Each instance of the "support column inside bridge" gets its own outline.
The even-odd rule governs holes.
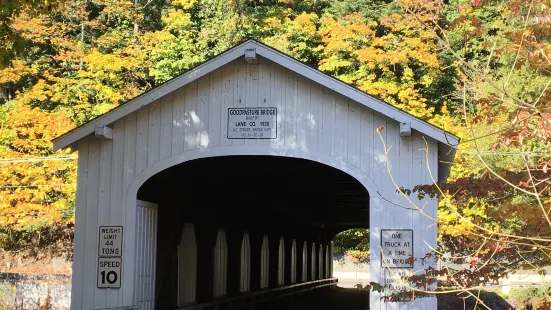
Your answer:
[[[156,309],[171,309],[187,305],[240,294],[247,291],[257,291],[262,289],[262,269],[266,272],[268,287],[272,288],[310,280],[331,277],[331,267],[330,242],[337,233],[352,228],[368,228],[369,218],[369,194],[360,182],[340,170],[318,163],[301,159],[271,156],[228,156],[194,160],[167,169],[150,178],[138,192],[138,199],[159,204],[158,224],[155,293]],[[268,253],[262,255],[263,242],[267,240]]]

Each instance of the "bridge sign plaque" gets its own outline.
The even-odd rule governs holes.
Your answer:
[[[412,275],[411,269],[385,269],[384,276],[384,281],[385,285],[384,288],[386,297],[397,293],[407,292],[411,291],[411,284],[403,277],[408,277]]]
[[[99,237],[97,277],[97,288],[121,288],[122,253],[122,240],[123,226],[99,226]]]
[[[100,257],[98,260],[97,285],[98,288],[121,288],[121,274],[122,258],[107,258]]]
[[[256,108],[228,108],[228,122],[227,139],[277,139],[277,128],[276,124],[277,114],[277,108],[273,107],[260,107]]]
[[[122,257],[122,233],[123,229],[122,226],[99,226],[99,248],[98,257]]]
[[[413,268],[410,259],[413,255],[413,230],[403,229],[381,229],[381,251],[382,261],[381,268]]]

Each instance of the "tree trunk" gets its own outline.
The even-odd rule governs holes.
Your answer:
[[[135,5],[135,12],[134,17],[133,30],[133,34],[134,36],[138,36],[139,32],[138,17],[139,10],[138,5],[138,0],[136,0],[134,1]]]

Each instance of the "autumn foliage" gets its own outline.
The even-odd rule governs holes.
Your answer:
[[[393,105],[459,136],[462,142],[456,146],[456,159],[448,183],[420,184],[414,188],[397,188],[397,193],[439,200],[439,248],[430,256],[471,266],[464,270],[439,269],[438,275],[449,276],[450,285],[474,286],[521,268],[537,270],[551,263],[550,176],[551,100],[551,9],[547,1],[507,1],[466,0],[434,1],[408,0],[393,1],[377,0],[313,1],[276,0],[260,1],[176,0],[66,0],[52,2],[51,6],[33,6],[34,1],[24,1],[20,5],[0,3],[0,43],[0,62],[0,233],[37,231],[45,227],[70,225],[73,220],[75,181],[75,155],[67,151],[51,152],[51,139],[123,103],[149,89],[176,76],[247,38],[255,38]],[[426,274],[413,282],[424,288],[435,274]],[[366,249],[354,249],[362,259],[367,259]]]
[[[69,152],[52,153],[50,140],[76,126],[106,112],[158,84],[170,79],[243,40],[252,37],[274,46],[304,62],[312,65],[419,117],[430,120],[445,104],[440,98],[431,98],[424,93],[435,91],[441,70],[434,36],[412,18],[404,18],[403,11],[394,5],[388,13],[374,19],[367,19],[355,10],[339,11],[329,2],[316,6],[314,2],[274,1],[261,5],[236,2],[185,0],[163,1],[121,1],[99,0],[87,1],[70,0],[36,11],[29,6],[2,9],[13,10],[2,19],[12,41],[24,43],[24,50],[14,47],[3,52],[9,56],[0,72],[0,91],[2,138],[0,145],[3,161],[0,167],[0,175],[3,179],[0,226],[9,229],[33,229],[42,225],[71,223],[74,205],[75,158],[65,158]],[[38,159],[31,161],[20,160],[33,157]]]

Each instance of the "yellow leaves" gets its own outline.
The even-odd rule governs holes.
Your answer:
[[[19,152],[31,154],[49,154],[51,147],[51,140],[74,127],[68,116],[64,112],[52,113],[45,112],[37,108],[32,108],[25,104],[17,103],[13,109],[7,113],[8,121],[5,128],[13,133],[14,138],[11,142],[13,148]]]
[[[60,160],[54,161],[37,160],[28,162],[0,163],[0,212],[0,226],[17,230],[50,225],[72,218],[72,198],[75,194],[76,170],[76,160]],[[29,155],[0,148],[0,158],[25,158]],[[67,151],[59,151],[56,156],[67,155]]]
[[[307,34],[314,35],[317,33],[317,28],[315,22],[318,18],[317,14],[313,13],[302,13],[294,18],[294,27],[298,30]]]
[[[321,21],[322,27],[318,30],[322,35],[325,46],[322,50],[323,57],[319,64],[319,69],[334,74],[344,81],[355,83],[358,88],[387,102],[417,117],[428,119],[434,116],[434,109],[429,107],[420,87],[429,87],[440,73],[438,70],[439,64],[436,51],[436,41],[430,33],[420,28],[416,27],[417,23],[407,19],[401,14],[392,14],[380,18],[379,23],[392,30],[383,34],[377,34],[378,22],[368,22],[356,13],[337,20],[328,16],[324,16]],[[345,70],[349,71],[357,69],[346,74],[340,73]]]
[[[323,71],[336,71],[340,68],[346,68],[350,67],[353,63],[351,61],[347,60],[340,59],[336,57],[330,57],[332,58],[327,58],[320,61],[319,66],[318,68]],[[352,83],[353,79],[348,76],[342,80],[348,83]]]
[[[0,70],[0,84],[9,83],[17,83],[23,76],[34,73],[34,70],[30,67],[26,65],[21,59],[16,59],[12,61],[10,66]]]
[[[93,0],[99,5],[103,6],[101,13],[110,19],[122,19],[120,18],[131,19],[135,13],[135,7],[138,2],[136,2],[133,0]]]
[[[290,8],[280,9],[279,14],[275,14],[267,18],[261,23],[247,17],[245,28],[250,27],[264,34],[262,40],[266,44],[273,46],[295,58],[301,61],[308,62],[312,62],[312,54],[317,54],[318,50],[315,46],[319,42],[321,37],[317,29],[319,22],[319,16],[314,13],[302,13],[298,14]]]
[[[87,65],[87,70],[81,70],[79,76],[86,78],[90,78],[103,80],[111,85],[117,85],[122,82],[121,77],[117,74],[124,70],[131,70],[136,64],[132,59],[118,55],[100,53],[97,49],[93,49],[82,58]]]
[[[413,88],[412,84],[404,83],[398,84],[392,80],[380,79],[378,81],[374,75],[371,75],[364,80],[358,83],[358,88],[372,95],[380,98],[402,110],[406,111],[414,116],[421,118],[431,118],[434,114],[434,108],[428,106],[425,98],[421,95],[417,89]]]
[[[459,125],[457,119],[451,116],[450,112],[447,107],[447,102],[444,103],[439,113],[434,115],[428,122],[453,134],[461,138],[461,140],[464,136],[464,132],[465,128],[460,123]],[[461,156],[460,152],[455,156],[457,157]],[[469,174],[462,174],[462,176],[466,176]],[[463,147],[462,143],[459,147]]]
[[[484,226],[490,229],[494,229],[497,227],[486,225],[483,220],[487,218],[487,207],[484,203],[476,202],[472,199],[468,202],[462,204],[461,209],[457,206],[448,204],[448,201],[442,199],[439,203],[438,212],[439,235],[449,235],[457,237],[458,236],[469,235],[469,233],[474,233],[480,230],[473,224]]]
[[[330,17],[325,16],[321,20],[321,28],[318,30],[323,37],[322,39],[326,46],[325,45],[324,54],[330,54],[340,51],[354,51],[356,46],[367,45],[374,37],[375,33],[357,13],[346,17],[338,21]]]
[[[120,103],[141,93],[150,83],[148,64],[151,55],[144,52],[145,36],[138,38],[133,31],[133,26],[143,21],[143,14],[135,10],[137,3],[132,0],[94,0],[92,7],[84,5],[81,1],[68,1],[66,6],[56,8],[53,14],[28,16],[25,12],[9,20],[8,29],[26,41],[28,48],[23,59],[13,58],[7,68],[0,68],[0,88],[8,91],[8,102],[0,101],[0,158],[13,159],[67,155],[66,150],[52,154],[50,140],[68,131],[75,126],[74,122],[81,123],[97,115],[105,113]],[[12,229],[26,229],[61,221],[72,222],[76,176],[76,160],[38,160],[31,162],[0,163],[0,227]],[[195,1],[180,1],[180,5],[173,9],[188,10]],[[179,16],[172,16],[175,27],[181,26],[187,21]]]
[[[172,0],[172,5],[177,6],[181,6],[182,8],[187,10],[188,9],[192,8],[193,6],[197,1],[198,0]]]
[[[162,17],[162,21],[167,24],[166,30],[176,31],[180,31],[191,24],[191,18],[190,14],[186,12],[181,9],[176,9],[172,8],[168,10],[168,14]]]
[[[150,48],[154,46],[160,45],[164,42],[166,42],[171,41],[175,39],[174,35],[167,31],[163,30],[164,31],[149,32],[145,34],[143,38],[144,44],[146,48]]]
[[[264,20],[264,22],[266,26],[267,27],[263,30],[280,29],[282,24],[282,23],[280,19],[276,17],[270,17]]]
[[[123,45],[126,38],[122,33],[116,31],[112,31],[110,32],[105,34],[96,39],[96,43],[100,48],[109,50],[117,47]]]
[[[22,14],[12,19],[11,28],[18,32],[21,36],[27,40],[31,41],[35,43],[45,44],[47,39],[52,35],[46,22],[45,18],[35,17],[31,17],[25,14]]]

